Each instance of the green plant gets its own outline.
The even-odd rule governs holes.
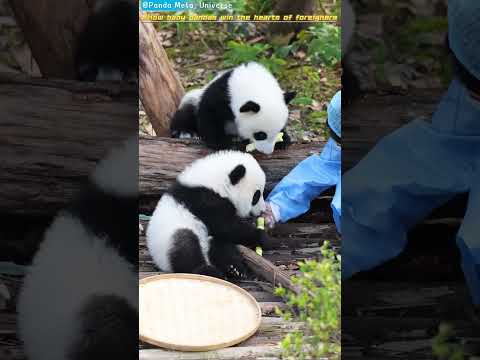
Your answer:
[[[449,324],[445,323],[440,324],[438,334],[434,338],[432,343],[432,347],[433,353],[435,357],[441,360],[462,360],[465,358],[463,349],[461,345],[457,343],[451,341],[455,334],[453,327]]]
[[[299,263],[301,275],[292,278],[292,282],[299,288],[298,294],[294,293],[283,288],[276,288],[276,294],[286,298],[287,304],[287,310],[283,311],[277,310],[287,321],[297,318],[304,324],[302,328],[287,334],[281,343],[284,358],[297,360],[314,359],[327,355],[333,358],[340,358],[341,316],[341,260],[330,246],[329,242],[325,242],[321,248],[322,260],[318,261],[311,260]]]
[[[313,64],[320,64],[322,63],[328,66],[333,66],[340,62],[341,58],[340,33],[340,27],[331,24],[321,23],[301,31],[298,35],[298,40],[292,44],[293,46],[292,51],[301,47],[305,47],[309,56]]]
[[[257,15],[265,15],[271,13],[273,9],[275,2],[276,1],[270,0],[248,0],[244,2],[245,4],[245,12],[246,14]]]
[[[232,40],[227,43],[227,50],[224,55],[224,61],[227,66],[235,66],[245,62],[256,60],[260,55],[271,47],[267,44],[255,44],[253,45],[241,42],[237,42]]]
[[[262,64],[269,69],[272,73],[277,74],[286,63],[286,61],[278,57],[273,53],[270,52],[271,46],[268,44],[250,44],[242,42],[232,41],[227,42],[227,50],[224,54],[224,66],[229,67],[236,66],[242,63],[252,61],[256,61]]]

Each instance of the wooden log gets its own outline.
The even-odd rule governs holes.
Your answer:
[[[0,176],[1,192],[0,211],[4,213],[27,214],[54,214],[68,202],[84,182],[98,160],[104,156],[111,147],[117,145],[127,137],[138,133],[138,101],[135,85],[125,85],[102,83],[91,84],[68,81],[54,81],[43,79],[33,79],[0,75],[0,111],[2,118],[0,125],[0,152],[2,156]]]
[[[273,14],[282,16],[289,15],[312,15],[317,13],[317,9],[322,3],[316,0],[299,0],[295,1],[287,0],[277,0],[273,9]],[[304,29],[311,25],[308,23],[297,22],[289,23],[278,23],[272,22],[268,27],[271,33],[275,34],[284,35],[290,34],[289,38]],[[322,7],[322,14],[326,13]]]
[[[139,22],[139,84],[140,98],[150,121],[154,129],[157,136],[169,136],[170,130],[170,121],[177,108],[180,101],[184,94],[184,89],[176,73],[170,63],[166,53],[161,44],[156,30],[152,24]]]
[[[302,328],[302,324],[299,322],[288,322],[279,317],[262,316],[262,321],[258,330],[252,337],[238,345],[238,347],[267,346],[276,346],[288,333]],[[141,342],[140,345],[140,349],[149,349],[156,348],[152,345]],[[284,307],[285,305],[280,303],[280,305]]]
[[[9,2],[13,10],[16,20],[29,44],[33,55],[44,77],[73,79],[75,75],[74,62],[74,54],[76,47],[76,40],[85,26],[94,4],[94,0],[68,2],[59,0],[36,0],[33,7],[31,0],[10,0]]]
[[[245,261],[248,267],[256,274],[272,283],[274,287],[281,286],[294,292],[298,294],[301,293],[297,286],[293,285],[288,274],[278,268],[273,264],[271,262],[260,256],[254,251],[246,247],[241,245],[237,245],[237,247]]]
[[[139,360],[202,360],[206,359],[225,360],[254,360],[262,358],[269,359],[279,359],[281,354],[281,350],[279,346],[273,346],[268,346],[233,347],[207,352],[201,352],[191,353],[168,351],[159,349],[141,350],[139,352]]]
[[[139,149],[140,163],[140,181],[139,190],[141,195],[140,200],[140,210],[147,214],[153,210],[161,195],[174,181],[177,175],[189,164],[199,158],[203,157],[212,152],[203,145],[196,141],[192,141],[145,136],[141,136]],[[269,156],[257,153],[253,154],[259,162],[266,174],[267,179],[266,192],[271,191],[274,185],[278,183],[295,165],[310,155],[321,150],[324,144],[319,142],[310,144],[296,144],[291,146],[285,151],[277,151]]]

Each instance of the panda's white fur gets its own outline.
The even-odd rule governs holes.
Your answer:
[[[77,339],[80,311],[92,295],[119,295],[126,298],[133,307],[138,308],[137,289],[137,276],[134,269],[100,238],[93,237],[78,220],[67,215],[58,216],[45,235],[45,240],[35,257],[23,284],[18,304],[18,321],[20,336],[23,342],[26,355],[31,360],[67,360],[66,355]]]
[[[24,346],[24,350],[29,360],[63,360],[70,359],[70,353],[78,338],[80,330],[82,309],[94,295],[116,295],[126,300],[138,312],[138,301],[137,292],[138,280],[135,266],[124,258],[108,243],[107,239],[93,234],[80,219],[68,211],[63,211],[55,218],[45,234],[42,242],[24,279],[17,306],[19,334]],[[137,178],[129,174],[125,176],[126,169],[137,163],[134,137],[119,149],[114,151],[101,162],[92,177],[93,183],[106,193],[123,196],[135,195]]]
[[[265,183],[265,174],[255,159],[249,154],[236,151],[220,151],[195,161],[186,168],[177,178],[177,183],[179,187],[209,189],[223,199],[227,199],[235,206],[236,216],[241,218],[251,215],[258,216],[265,210],[264,196],[260,196],[259,202],[252,206],[252,199],[258,189],[263,194]],[[209,252],[211,245],[211,232],[198,216],[192,213],[187,207],[189,205],[174,197],[174,193],[167,192],[162,197],[153,213],[147,229],[147,243],[148,249],[154,261],[159,268],[164,271],[173,272],[174,268],[170,254],[177,240],[174,235],[180,229],[189,229],[196,237],[201,249],[201,254],[206,265],[212,265],[209,256]],[[235,185],[231,184],[229,175],[238,165],[243,165],[246,170],[245,176]],[[220,212],[216,214],[206,214],[204,210],[199,212],[201,216],[216,216],[221,219],[226,215]],[[228,227],[229,218],[225,218],[223,224]],[[192,202],[196,200],[191,197],[186,201]],[[206,209],[208,209],[208,204],[204,204]]]
[[[199,89],[194,89],[187,92],[183,97],[180,103],[179,107],[182,107],[188,104],[191,104],[197,107],[201,97],[204,91],[204,87]]]
[[[138,175],[126,171],[126,167],[131,168],[135,168],[138,161],[138,141],[136,137],[131,137],[120,146],[109,152],[105,158],[100,161],[92,175],[93,182],[100,188],[106,192],[119,195],[133,196],[138,193]]]
[[[235,123],[238,133],[242,138],[247,139],[254,143],[259,151],[269,154],[273,152],[277,135],[285,126],[287,122],[289,111],[284,99],[284,94],[277,81],[273,75],[263,66],[257,63],[253,62],[235,68],[228,82],[228,86],[231,104],[231,108],[234,114]],[[252,112],[240,113],[240,108],[250,100],[261,105],[258,113]],[[267,140],[261,141],[257,141],[253,136],[254,132],[263,131],[268,135]]]
[[[147,232],[147,243],[148,249],[155,263],[161,270],[169,272],[173,271],[172,265],[170,261],[169,252],[174,244],[174,234],[178,229],[183,228],[191,230],[198,238],[202,253],[208,264],[210,264],[208,256],[208,252],[210,240],[206,226],[187,209],[182,204],[178,202],[170,194],[164,194],[158,204],[148,225]]]

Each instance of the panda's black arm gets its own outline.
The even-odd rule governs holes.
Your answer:
[[[266,236],[264,231],[257,229],[253,226],[240,221],[237,217],[232,219],[226,219],[226,221],[215,221],[215,224],[212,224],[211,229],[209,226],[209,231],[214,238],[221,241],[242,245],[252,248],[256,246],[262,246]]]
[[[229,200],[223,198],[213,191],[207,188],[201,187],[188,187],[177,183],[170,191],[174,198],[188,208],[207,228],[210,236],[214,237],[217,241],[224,241],[236,244],[240,244],[251,247],[260,245],[265,236],[264,232],[247,223],[241,221],[237,215],[235,208]]]
[[[240,244],[249,247],[261,246],[265,235],[264,231],[262,231],[250,224],[242,221],[236,214],[236,212],[232,204],[228,200],[220,198],[214,200],[212,199],[209,203],[210,210],[204,210],[200,217],[208,229],[209,234],[216,240],[236,244]]]

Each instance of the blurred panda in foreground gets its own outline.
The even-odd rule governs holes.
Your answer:
[[[29,360],[91,360],[102,359],[129,360],[138,358],[138,286],[137,274],[138,252],[138,205],[137,174],[128,170],[138,168],[138,140],[133,137],[111,153],[98,164],[87,185],[71,205],[59,213],[45,233],[44,238],[25,278],[17,306],[19,333],[24,345],[24,350]]]
[[[75,56],[76,80],[87,81],[129,81],[136,82],[138,77],[138,0],[97,0],[83,32],[80,35]]]

